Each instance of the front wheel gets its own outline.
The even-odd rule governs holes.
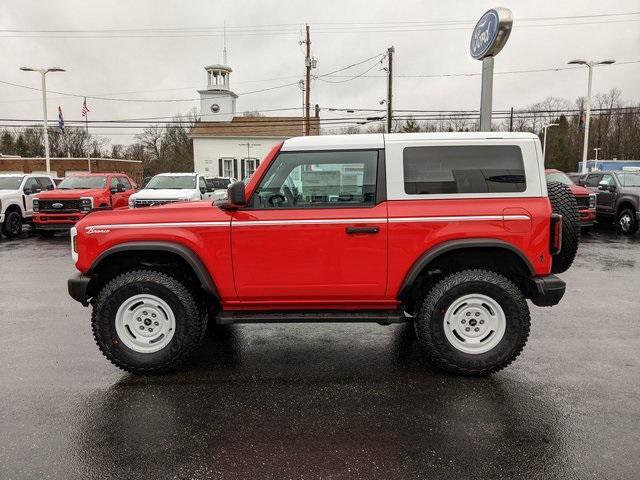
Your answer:
[[[102,353],[114,364],[124,370],[138,374],[161,373],[176,370],[185,363],[200,344],[206,328],[206,315],[191,290],[179,280],[165,273],[152,270],[138,270],[124,273],[107,283],[101,290],[93,303],[92,326],[95,339]]]
[[[22,217],[20,213],[15,211],[11,211],[5,215],[5,219],[2,225],[2,231],[7,238],[13,238],[17,236],[22,232],[22,228],[23,222]]]
[[[617,226],[622,233],[626,235],[631,235],[635,234],[638,230],[639,226],[635,213],[632,209],[626,208],[619,213],[617,221]]]
[[[527,341],[530,327],[530,318],[527,303],[517,286],[505,277],[494,272],[482,270],[466,270],[448,276],[435,285],[425,298],[415,321],[416,334],[419,340],[426,348],[426,352],[433,364],[446,371],[462,375],[484,375],[496,372],[506,367],[519,355]]]

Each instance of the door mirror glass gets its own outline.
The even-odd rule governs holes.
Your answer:
[[[24,194],[27,195],[31,195],[36,194],[41,192],[41,188],[38,186],[33,186],[29,187],[25,187],[24,190]]]
[[[605,180],[603,180],[599,182],[598,187],[599,190],[608,190],[608,182]]]

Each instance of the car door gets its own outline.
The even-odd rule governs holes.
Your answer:
[[[132,183],[128,177],[121,176],[123,177],[118,177],[119,181],[124,187],[124,193],[123,191],[120,199],[123,203],[122,207],[123,206],[128,206],[128,201],[130,196],[135,193],[135,189]]]
[[[597,200],[596,204],[600,214],[611,218],[615,214],[616,183],[613,174],[606,173],[602,175],[601,179],[598,186]],[[603,190],[603,184],[606,183],[606,185]]]
[[[212,192],[211,194],[212,191],[205,180],[203,176],[198,176],[198,188],[200,195],[200,197],[202,200],[211,198]]]
[[[387,274],[387,204],[381,200],[383,186],[378,174],[382,170],[377,149],[354,151],[302,152],[281,152],[265,174],[249,201],[247,207],[232,213],[232,252],[236,290],[240,301],[264,302],[273,305],[305,302],[334,303],[379,298],[385,294]]]
[[[33,214],[33,200],[37,194],[41,191],[41,188],[35,177],[31,177],[26,179],[24,183],[23,190],[23,206],[25,214],[29,216]]]
[[[109,184],[111,199],[111,207],[116,208],[128,206],[128,195],[126,194],[125,187],[120,178],[116,176],[112,176]]]

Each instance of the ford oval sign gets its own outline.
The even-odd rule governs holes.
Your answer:
[[[52,208],[57,209],[61,209],[63,208],[63,204],[61,203],[54,203],[50,206],[52,206]]]
[[[499,7],[488,11],[480,18],[473,31],[470,44],[470,53],[473,58],[480,60],[488,56],[495,56],[504,46],[510,34],[512,23],[512,16],[511,11],[505,8]]]

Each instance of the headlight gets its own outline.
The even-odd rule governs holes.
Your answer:
[[[81,211],[84,212],[89,212],[93,207],[93,198],[89,197],[85,197],[81,198]]]
[[[592,209],[596,208],[596,195],[592,193],[592,194],[589,195],[589,208]]]
[[[35,213],[39,212],[39,200],[37,199],[33,199],[33,210]]]

